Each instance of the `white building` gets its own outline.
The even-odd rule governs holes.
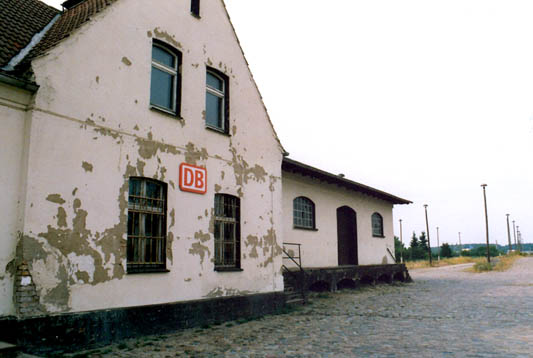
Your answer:
[[[0,182],[5,192],[0,219],[0,335],[28,346],[43,344],[53,346],[109,341],[132,335],[150,333],[277,311],[285,303],[282,263],[283,241],[303,243],[305,264],[310,266],[390,263],[386,248],[392,248],[392,204],[406,201],[372,189],[339,188],[287,171],[282,175],[283,149],[271,124],[222,0],[157,0],[67,0],[62,13],[37,0],[0,0],[2,31],[0,38]],[[337,261],[335,209],[345,204],[357,212],[358,224],[355,232],[358,238],[356,261]],[[294,231],[291,205],[296,197],[312,198],[316,209],[315,231]],[[370,217],[375,212],[382,216],[382,237],[371,238]]]

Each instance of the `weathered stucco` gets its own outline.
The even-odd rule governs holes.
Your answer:
[[[31,94],[11,86],[0,83],[0,141],[2,148],[0,152],[0,162],[2,166],[0,173],[0,184],[2,188],[2,194],[0,222],[0,317],[7,316],[15,314],[15,307],[13,301],[14,278],[17,264],[15,258],[18,233],[22,230],[23,200],[24,195],[25,155],[26,128],[29,120],[27,116],[26,110],[31,100]]]
[[[22,233],[20,259],[27,262],[42,313],[68,312],[173,302],[204,298],[281,291],[281,164],[282,152],[235,36],[221,1],[203,3],[201,20],[191,17],[187,2],[161,0],[156,8],[149,2],[118,1],[103,11],[44,56],[34,60],[35,81],[40,85],[32,109],[25,114],[31,119],[25,133],[20,119],[12,121],[20,134],[11,147],[27,150],[27,182],[8,179],[14,193],[25,193],[20,199],[25,212],[17,228],[15,216],[11,219],[0,259],[1,304],[0,315],[14,313],[11,275],[4,268],[15,258],[16,230]],[[126,269],[127,220],[129,179],[135,176],[154,178],[167,184],[167,273],[127,274]],[[151,48],[154,37],[177,48],[183,53],[181,119],[149,108]],[[214,193],[232,194],[241,198],[241,272],[216,272],[213,265]],[[230,136],[206,129],[203,114],[205,103],[205,66],[209,63],[230,77]],[[180,191],[178,173],[180,162],[204,167],[208,170],[207,194],[201,195]],[[12,160],[11,166],[22,173],[22,161]],[[10,210],[18,204],[16,194],[6,206]],[[99,47],[98,59],[90,53],[93,47]],[[81,57],[85,61],[71,61]]]
[[[358,263],[362,265],[394,263],[387,251],[387,247],[394,253],[393,212],[393,205],[389,202],[323,182],[296,174],[283,172],[282,180],[283,184],[283,210],[284,214],[283,231],[283,241],[291,243],[300,243],[302,252],[302,265],[309,267],[325,267],[338,265],[337,226],[337,207],[348,206],[356,212],[357,229]],[[317,231],[297,229],[293,228],[293,199],[302,195],[312,200],[315,205],[316,227]],[[371,216],[375,211],[382,215],[384,226],[384,238],[372,237]],[[290,260],[285,260],[284,264],[291,265]]]

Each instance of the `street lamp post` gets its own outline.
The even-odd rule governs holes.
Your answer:
[[[440,244],[439,231],[439,227],[436,227],[437,233],[437,240],[438,256],[438,261],[440,261]]]
[[[429,265],[432,266],[432,257],[431,252],[430,237],[428,220],[427,209],[428,205],[426,204],[424,204],[425,211],[426,229],[427,235],[427,239],[429,258]]]
[[[507,218],[507,224],[508,238],[508,242],[509,248],[508,253],[510,253],[511,252],[513,248],[512,249],[512,244],[511,240],[510,231],[509,218],[510,214],[506,214]]]
[[[400,252],[401,254],[401,263],[405,262],[404,261],[403,256],[403,243],[402,226],[402,219],[399,220],[400,226],[400,234],[401,248]]]
[[[487,262],[490,263],[490,257],[489,240],[489,236],[488,217],[487,207],[486,192],[486,188],[487,184],[482,184],[481,186],[483,189],[484,204],[485,212],[486,233],[486,246],[487,258]]]

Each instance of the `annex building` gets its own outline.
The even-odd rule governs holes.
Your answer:
[[[394,264],[392,206],[408,201],[288,159],[269,118],[222,0],[162,0],[154,1],[134,0],[67,0],[61,12],[37,0],[0,0],[0,165],[0,180],[4,194],[0,224],[0,340],[11,340],[27,346],[85,344],[274,312],[285,304],[284,283],[284,255],[292,252],[284,243],[300,244],[301,267],[318,267]]]

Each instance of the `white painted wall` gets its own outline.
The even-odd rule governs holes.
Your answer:
[[[392,205],[388,202],[365,195],[293,173],[283,172],[283,238],[284,242],[297,243],[301,244],[302,256],[302,266],[307,267],[319,267],[338,266],[337,226],[336,209],[342,206],[348,206],[355,210],[357,217],[358,259],[359,265],[394,263],[387,251],[388,247],[394,254],[394,243]],[[315,205],[316,224],[317,232],[293,228],[293,199],[300,196],[304,196],[312,200]],[[372,237],[371,216],[375,211],[383,216],[384,230],[384,238]],[[284,264],[290,264],[289,260],[284,260]]]
[[[30,134],[29,163],[25,222],[23,231],[31,260],[31,272],[45,312],[70,312],[181,301],[222,296],[282,291],[281,260],[281,149],[233,32],[221,1],[202,2],[201,20],[189,15],[189,2],[168,0],[148,1],[122,0],[96,16],[46,55],[34,61],[33,66],[37,83],[41,86],[36,95]],[[125,267],[127,179],[132,175],[159,179],[168,184],[168,234],[170,246],[167,257],[168,273],[124,274]],[[182,79],[182,120],[149,109],[151,50],[154,37],[175,45],[183,54]],[[215,191],[241,196],[241,234],[242,272],[215,272],[212,260],[214,249],[210,226]],[[230,136],[206,130],[204,120],[206,64],[219,69],[230,77]],[[206,166],[208,173],[208,192],[204,195],[181,192],[178,187],[178,166],[183,162]]]
[[[0,176],[0,185],[2,189],[0,224],[0,317],[15,314],[15,309],[13,303],[14,263],[15,251],[17,243],[17,232],[22,229],[19,212],[20,208],[19,203],[21,199],[21,184],[23,173],[23,164],[24,132],[26,109],[31,97],[29,93],[9,85],[0,83],[0,161],[1,165]]]

